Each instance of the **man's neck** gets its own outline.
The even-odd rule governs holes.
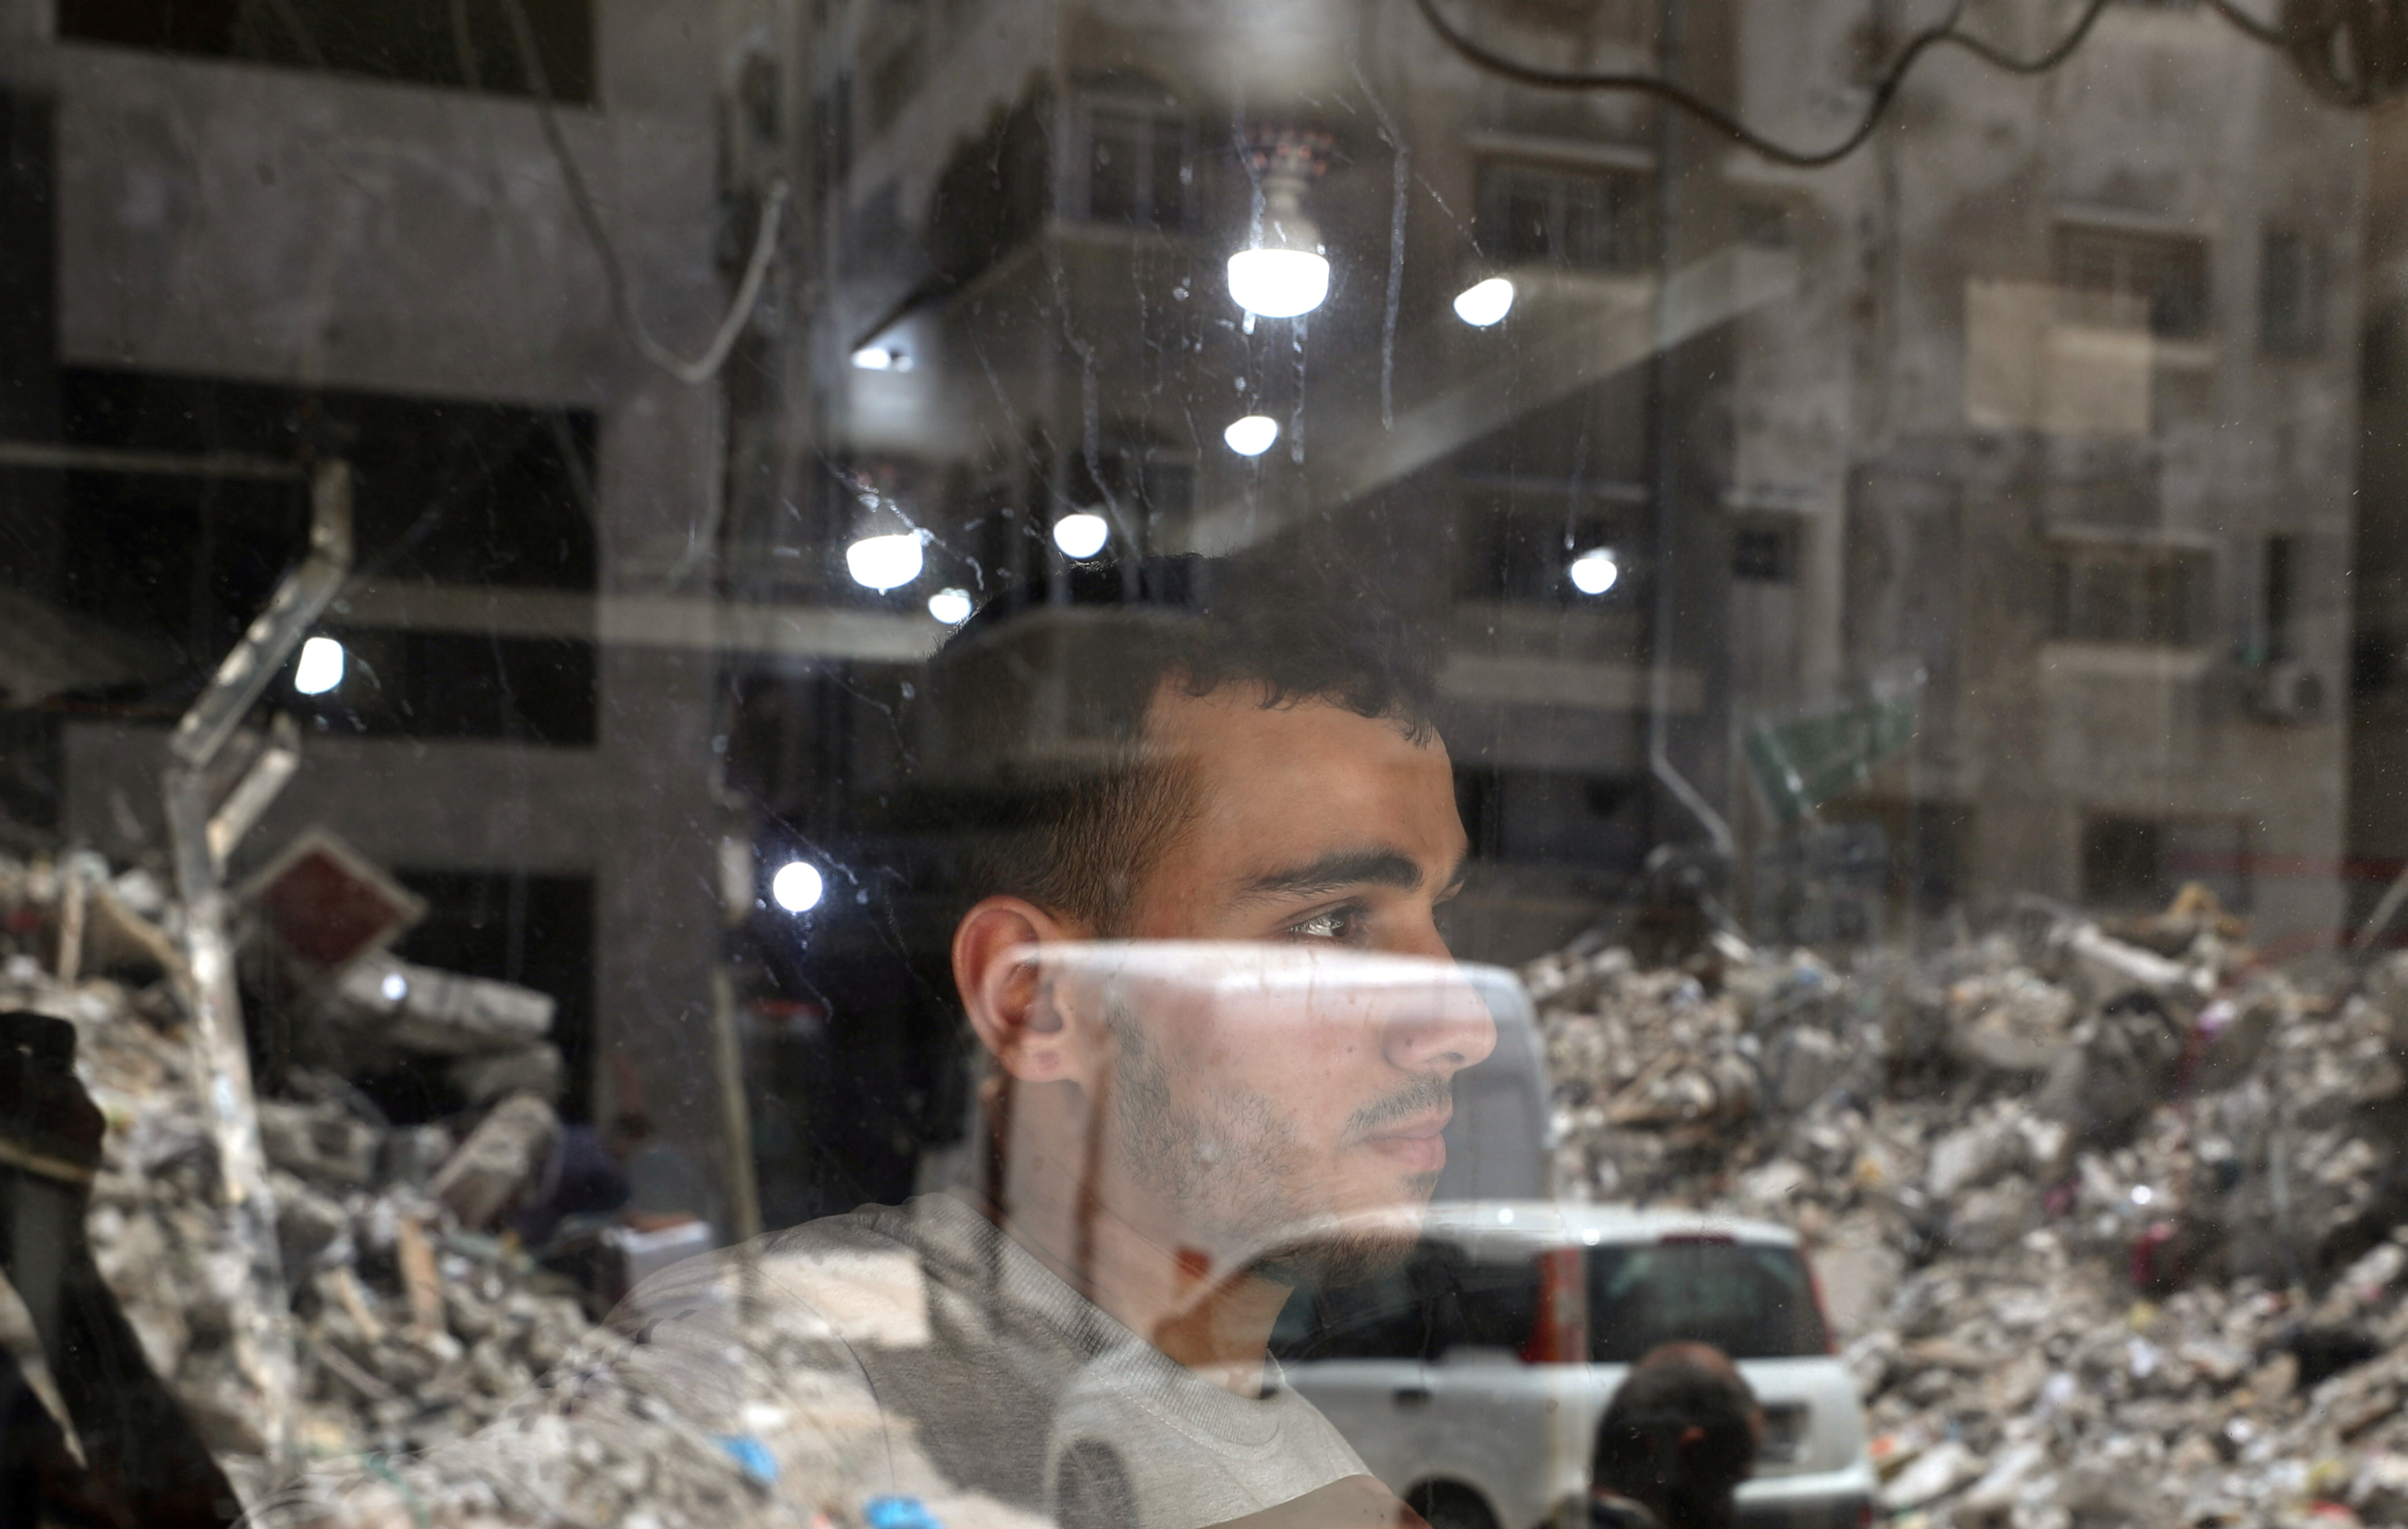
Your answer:
[[[1270,1333],[1290,1288],[1241,1268],[1213,1265],[1209,1255],[1093,1205],[1081,1211],[1047,1216],[1037,1207],[1014,1207],[1011,1213],[990,1212],[1004,1231],[1096,1305],[1174,1361],[1240,1395],[1261,1393]]]

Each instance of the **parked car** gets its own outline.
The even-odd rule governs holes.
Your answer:
[[[1742,1525],[1798,1529],[1853,1529],[1870,1522],[1875,1484],[1859,1396],[1834,1351],[1813,1275],[1794,1232],[1773,1224],[1672,1212],[1525,1201],[1434,1204],[1421,1243],[1404,1266],[1376,1280],[1343,1288],[1299,1288],[1283,1313],[1272,1343],[1291,1385],[1321,1408],[1375,1472],[1439,1529],[1534,1529],[1567,1498],[1584,1493],[1596,1422],[1632,1363],[1662,1342],[1710,1342],[1733,1358],[1763,1407],[1766,1427],[1757,1470],[1739,1493]]]

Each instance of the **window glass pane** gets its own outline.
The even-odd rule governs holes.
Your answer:
[[[1271,1518],[1507,1529],[1644,1510],[1658,1523],[2386,1523],[2408,1514],[2401,1051],[2408,1034],[2408,76],[2375,0],[0,0],[0,1522],[417,1524],[1213,1529]],[[1625,1467],[1694,1430],[1709,1470],[1677,1504]]]
[[[1804,1266],[1793,1250],[1713,1242],[1667,1243],[1652,1247],[1598,1249],[1588,1259],[1592,1357],[1598,1363],[1635,1363],[1663,1343],[1709,1343],[1734,1359],[1790,1358],[1824,1351],[1825,1332]]]

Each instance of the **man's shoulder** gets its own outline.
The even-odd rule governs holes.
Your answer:
[[[865,1206],[683,1261],[647,1279],[624,1297],[606,1320],[605,1328],[620,1338],[653,1343],[681,1333],[707,1333],[712,1342],[735,1341],[752,1347],[788,1339],[882,1345],[925,1341],[924,1316],[915,1323],[912,1313],[924,1311],[927,1265],[911,1207]]]

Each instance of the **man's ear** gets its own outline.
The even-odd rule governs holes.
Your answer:
[[[972,1026],[980,1039],[1009,1075],[1024,1083],[1049,1082],[1082,1077],[1081,1039],[1057,1004],[1051,979],[1030,956],[1036,945],[1082,938],[1084,934],[1022,898],[997,895],[982,899],[965,915],[955,930],[952,954],[954,979]]]

